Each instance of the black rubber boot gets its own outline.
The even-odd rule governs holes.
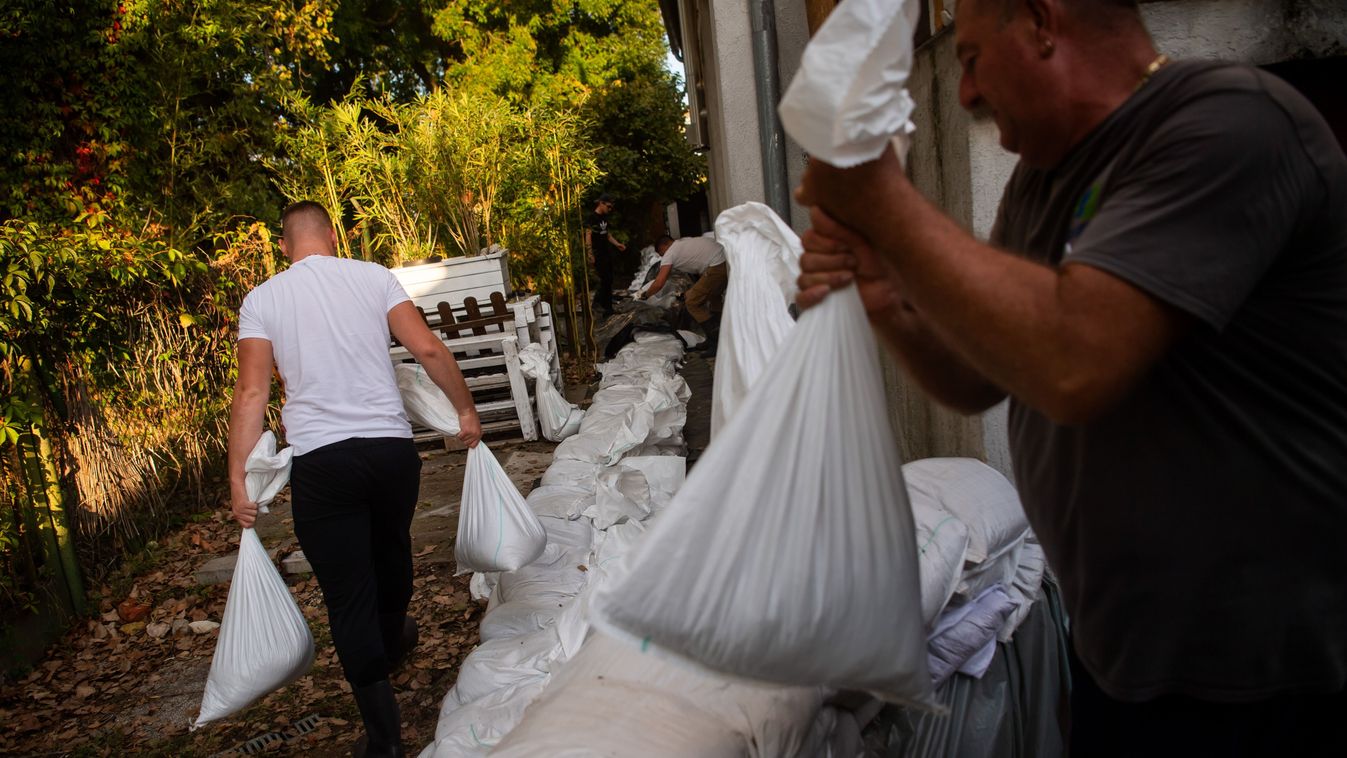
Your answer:
[[[354,695],[365,726],[365,737],[360,740],[353,751],[354,758],[401,758],[405,755],[401,742],[400,711],[390,682],[385,679],[371,684],[353,688]]]
[[[707,336],[706,342],[698,346],[698,349],[702,350],[706,357],[714,357],[717,352],[719,332],[719,319],[712,319],[701,325]]]
[[[399,670],[419,641],[419,628],[414,618],[403,614],[380,614],[380,622],[390,674]]]

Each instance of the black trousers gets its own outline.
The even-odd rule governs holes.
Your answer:
[[[1347,715],[1347,692],[1279,696],[1258,702],[1228,703],[1205,701],[1173,694],[1142,702],[1118,701],[1102,691],[1072,652],[1071,659],[1071,682],[1070,757],[1075,758],[1197,758],[1208,755],[1222,758],[1347,757],[1347,731],[1342,724]]]
[[[614,276],[614,261],[611,253],[595,251],[595,267],[599,280],[598,287],[594,294],[594,308],[604,314],[611,313],[613,309],[612,296]]]
[[[332,638],[346,678],[353,686],[363,686],[387,678],[389,671],[388,651],[400,638],[404,616],[412,594],[411,520],[418,497],[421,461],[412,440],[397,438],[355,438],[334,443],[294,458],[291,473],[292,507],[296,535],[319,583],[328,612]]]

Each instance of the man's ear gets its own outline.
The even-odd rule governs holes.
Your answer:
[[[283,255],[289,259],[289,247],[286,240],[283,236],[279,241],[279,245]]]
[[[329,237],[332,248],[334,252],[338,249],[337,242],[337,236],[336,232],[335,227],[331,227],[333,228],[329,228]]]

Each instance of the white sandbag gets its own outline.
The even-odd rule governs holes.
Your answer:
[[[543,486],[563,486],[592,489],[597,472],[603,467],[599,464],[586,461],[555,458],[544,473],[539,484]]]
[[[632,520],[616,525],[599,533],[601,537],[595,546],[593,564],[590,568],[591,585],[601,584],[624,574],[628,563],[623,560],[628,554],[634,551],[647,534],[653,518],[646,521]]]
[[[475,601],[485,601],[492,597],[498,581],[499,572],[474,572],[470,580],[469,587],[470,597]]]
[[[540,557],[527,566],[501,574],[496,590],[496,595],[502,603],[528,602],[540,607],[549,603],[554,605],[557,598],[567,599],[579,593],[586,583],[588,550],[566,548],[550,542]]]
[[[520,682],[498,690],[462,706],[448,696],[443,703],[440,717],[436,726],[435,741],[422,750],[418,758],[475,758],[487,755],[498,742],[520,722],[526,709],[543,691],[550,679],[549,675],[539,674]]]
[[[472,572],[511,571],[526,565],[538,557],[546,546],[546,536],[540,523],[485,443],[479,443],[468,451],[455,550],[458,574]]]
[[[619,464],[604,470],[598,477],[594,503],[581,514],[592,520],[595,528],[600,530],[631,520],[643,519],[650,514],[650,495],[646,477],[641,471],[624,467]]]
[[[973,563],[981,563],[1014,549],[1022,540],[1029,526],[1016,490],[1004,476],[986,464],[971,458],[928,458],[909,462],[902,467],[910,499],[927,501],[955,515],[968,526],[970,542],[967,560]]]
[[[692,348],[704,342],[706,338],[691,331],[679,329],[676,332],[681,340],[687,348]]]
[[[647,274],[655,263],[661,260],[661,256],[655,249],[653,245],[648,245],[640,250],[640,261],[637,265],[633,279],[627,290],[633,296],[639,296],[647,286]]]
[[[533,633],[554,625],[562,609],[555,607],[542,607],[529,603],[515,602],[498,604],[483,616],[479,630],[480,640],[485,642],[503,638],[518,637]]]
[[[585,423],[589,423],[592,415],[596,417],[587,430],[583,423],[581,432],[561,442],[553,453],[556,458],[574,460],[607,466],[621,459],[626,453],[642,444],[649,435],[654,415],[649,407],[640,404],[627,407],[621,414],[607,414],[600,416],[591,413],[586,415]]]
[[[535,391],[537,410],[541,431],[546,440],[558,442],[578,432],[584,411],[565,400],[552,382],[550,359],[545,348],[540,343],[533,343],[518,352],[522,373],[535,380]]]
[[[301,677],[309,670],[314,658],[314,644],[307,622],[253,529],[248,527],[241,535],[238,554],[199,715],[192,728],[229,716],[269,693]]]
[[[672,439],[680,434],[686,420],[686,406],[691,394],[685,379],[677,374],[652,376],[644,402],[649,405],[652,411],[650,434],[643,442],[647,444],[655,444]]]
[[[531,510],[538,516],[548,516],[564,519],[574,519],[595,503],[595,494],[593,490],[561,485],[543,485],[533,489],[526,499]]]
[[[670,502],[686,478],[686,458],[681,455],[629,455],[618,462],[621,468],[640,471],[644,475],[649,492],[651,509],[660,508]]]
[[[461,432],[457,411],[444,393],[429,377],[421,365],[414,363],[400,363],[395,365],[395,376],[404,407],[411,421],[447,436],[456,436]]]
[[[877,348],[854,286],[835,293],[806,313],[735,416],[711,445],[645,540],[625,577],[599,587],[591,602],[595,626],[647,649],[653,646],[718,671],[766,681],[872,691],[897,700],[919,699],[929,692],[914,529],[895,439],[886,414],[874,412],[886,404]]]
[[[785,131],[812,156],[838,167],[847,168],[878,158],[891,138],[912,132],[910,116],[915,104],[905,88],[912,67],[914,31],[920,8],[918,0],[849,0],[833,10],[806,47],[798,70],[777,108]]]
[[[261,513],[269,513],[268,506],[279,492],[288,482],[293,454],[293,448],[288,446],[277,452],[275,435],[269,430],[264,431],[245,461],[245,486],[249,495],[257,504]]]
[[[551,682],[513,730],[500,743],[492,755],[516,758],[557,758],[561,756],[600,756],[768,758],[814,754],[803,751],[813,718],[821,706],[823,693],[819,689],[744,682],[674,664],[598,634],[591,634],[578,654],[555,673]]]
[[[576,521],[540,516],[539,520],[542,524],[547,535],[548,543],[557,545],[568,550],[587,551],[591,548],[596,533],[592,526],[582,520]]]
[[[1013,581],[1019,565],[1025,538],[1021,537],[1008,549],[991,558],[979,563],[966,562],[955,593],[955,599],[959,602],[966,602],[977,596],[992,586],[1008,586]]]
[[[548,673],[553,652],[560,646],[555,630],[543,629],[528,635],[494,640],[482,643],[464,658],[449,697],[461,704],[467,704],[500,689],[524,683],[531,679]]]
[[[730,269],[720,329],[720,348],[715,367],[712,404],[711,435],[715,437],[784,342],[795,323],[788,310],[796,292],[802,246],[798,235],[767,206],[756,202],[749,202],[722,212],[716,221],[717,237],[724,247]]]
[[[954,595],[961,582],[969,540],[967,527],[957,517],[923,500],[912,499],[911,503],[916,531],[919,565],[921,576],[922,610],[923,621],[929,628]]]

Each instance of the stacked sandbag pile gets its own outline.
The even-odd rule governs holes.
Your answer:
[[[541,694],[555,670],[579,651],[589,629],[584,612],[587,593],[609,573],[644,530],[646,524],[671,498],[684,476],[682,429],[688,395],[686,383],[674,372],[684,349],[674,335],[641,333],[610,362],[599,366],[603,381],[576,434],[558,446],[554,462],[527,499],[547,534],[547,547],[537,560],[518,570],[497,575],[474,575],[473,591],[490,599],[481,628],[482,643],[463,661],[457,681],[443,701],[435,741],[422,752],[423,756],[483,756],[519,723],[525,708]]]

